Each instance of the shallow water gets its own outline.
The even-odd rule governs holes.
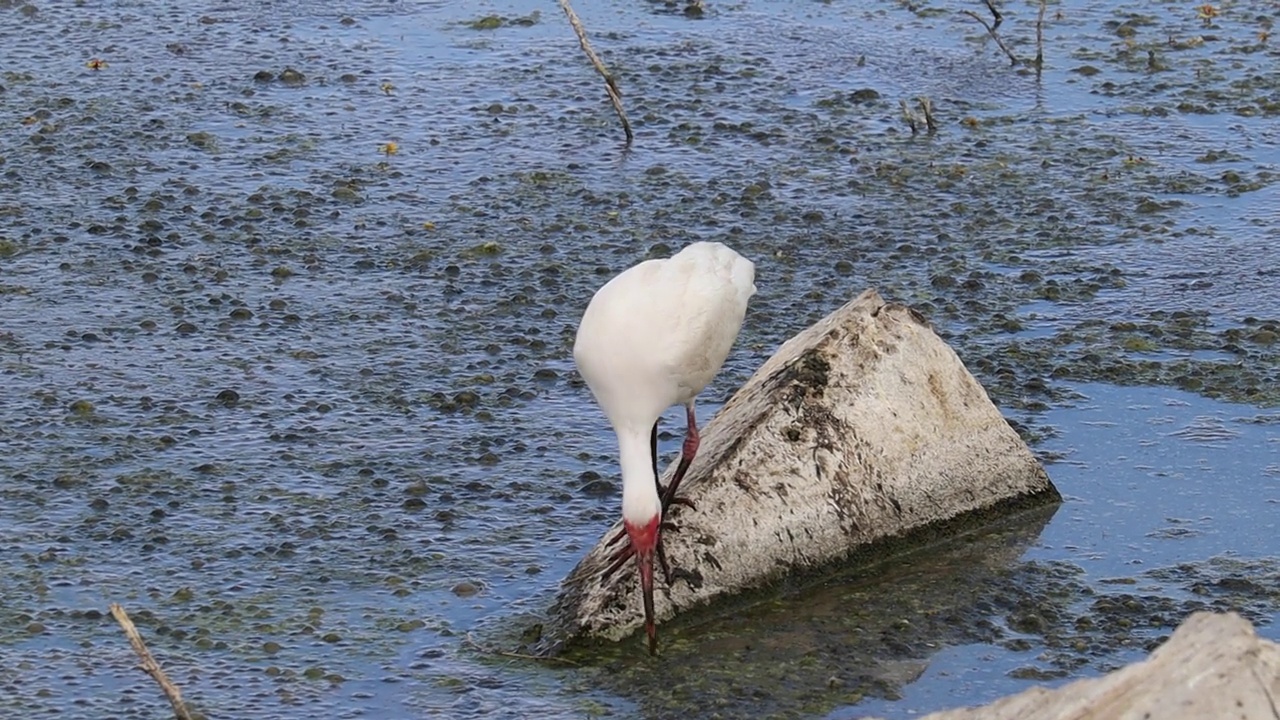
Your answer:
[[[1140,652],[1198,602],[1276,619],[1278,440],[1276,116],[1272,2],[1237,3],[1206,28],[1191,9],[1150,2],[1066,2],[1050,10],[1044,78],[1013,69],[956,4],[708,3],[709,17],[693,21],[659,3],[576,3],[602,57],[617,73],[638,139],[630,151],[563,18],[547,3],[152,3],[0,3],[0,440],[0,668],[0,715],[146,718],[164,710],[104,607],[122,601],[186,695],[213,717],[584,716],[637,709],[647,715],[900,716],[1103,670]],[[524,662],[475,650],[506,647],[618,510],[611,434],[573,373],[569,350],[576,319],[596,285],[625,266],[701,238],[722,239],[757,261],[759,290],[738,348],[703,403],[704,419],[778,343],[869,284],[924,311],[1044,457],[1068,501],[1058,511],[873,570],[861,570],[663,631],[668,655],[652,664],[627,643],[585,668]],[[924,93],[935,101],[941,132],[911,137],[897,105]],[[1030,51],[1034,7],[1006,7],[1005,36],[1021,56]],[[981,568],[987,581],[957,600],[947,564]],[[1141,597],[1141,624],[1096,596],[1127,592]],[[504,18],[492,31],[468,26],[491,14]],[[907,598],[917,616],[894,617]]]
[[[1081,572],[1077,579],[1094,589],[1082,605],[1096,604],[1098,596],[1129,594],[1143,599],[1135,613],[1144,620],[1163,611],[1157,598],[1186,602],[1212,601],[1212,588],[1226,588],[1228,575],[1259,584],[1263,596],[1246,603],[1262,636],[1277,639],[1275,621],[1280,620],[1274,538],[1280,526],[1280,414],[1209,401],[1184,392],[1160,388],[1119,388],[1103,385],[1074,386],[1083,398],[1046,416],[1063,434],[1042,446],[1062,459],[1048,468],[1066,501],[1019,562],[1069,562]],[[831,718],[857,717],[865,714],[898,717],[987,701],[1025,688],[1028,681],[1015,675],[1062,661],[1045,653],[1043,648],[1008,647],[1018,633],[1011,630],[1005,642],[952,646],[931,657],[921,677],[893,701],[878,699],[830,714]],[[1139,648],[1118,647],[1079,670],[1089,676],[1144,655]],[[1130,630],[1130,639],[1142,640],[1169,630],[1137,623]],[[1071,677],[1038,677],[1036,681],[1050,686],[1067,682]]]

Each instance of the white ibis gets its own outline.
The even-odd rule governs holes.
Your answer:
[[[575,341],[574,358],[580,372],[613,427],[618,441],[623,488],[622,511],[624,530],[610,541],[615,544],[625,535],[630,543],[618,549],[605,573],[606,578],[634,555],[642,586],[649,653],[657,653],[653,597],[653,560],[656,553],[668,585],[671,581],[660,532],[672,526],[662,520],[671,503],[693,505],[674,495],[697,451],[699,442],[694,400],[718,372],[740,331],[749,299],[755,292],[753,263],[721,243],[696,242],[668,259],[647,260],[624,271],[597,290],[582,318]],[[663,489],[657,478],[657,433],[660,414],[676,403],[686,406],[687,428],[679,464],[670,484]]]

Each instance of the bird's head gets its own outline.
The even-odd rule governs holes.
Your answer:
[[[660,515],[654,515],[649,521],[642,523],[632,523],[624,518],[624,526],[633,550],[640,576],[645,616],[645,625],[650,656],[656,654],[657,639],[654,612],[653,581],[653,562],[659,536],[661,519]]]

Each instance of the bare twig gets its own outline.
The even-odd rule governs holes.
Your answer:
[[[140,659],[142,669],[156,681],[170,702],[177,720],[192,720],[177,686],[172,683],[146,647],[137,630],[125,611],[118,603],[112,603],[109,608],[112,615],[123,629],[133,649]]]
[[[989,23],[975,12],[968,10],[963,10],[962,12],[978,21],[987,30],[988,34],[997,44],[1010,60],[1012,65],[1017,65],[1020,61],[1005,44],[996,31],[1001,19],[997,11],[995,26]],[[991,7],[994,13],[994,7],[988,2],[988,7]]]
[[[995,6],[992,0],[983,0],[985,5],[991,13],[994,21],[990,29],[993,31],[999,28],[1003,21],[1002,15]]]
[[[900,108],[904,119],[910,128],[913,136],[919,134],[917,118],[908,105],[906,99],[900,99]]]
[[[1044,38],[1043,33],[1045,16],[1047,9],[1047,0],[1040,0],[1036,26],[1036,45],[1037,51],[1034,63],[1038,79],[1043,68],[1044,56],[1043,57]]]
[[[633,132],[622,105],[620,92],[615,81],[591,46],[580,20],[567,0],[559,0],[559,4],[566,15],[579,40],[582,49],[605,82],[606,92],[622,124],[626,137],[626,145],[630,146],[634,137]]]
[[[928,134],[932,135],[936,134],[938,127],[933,111],[932,101],[927,96],[921,96],[918,101],[921,111],[924,117]]]
[[[466,645],[479,652],[490,655],[515,659],[549,662],[558,662],[577,666],[579,664],[571,659],[554,656],[541,656],[489,648],[484,647],[474,640],[471,633],[467,633],[465,640]]]

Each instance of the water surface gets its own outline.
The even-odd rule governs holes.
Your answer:
[[[1240,608],[1274,637],[1277,467],[1276,115],[1272,2],[1237,2],[1206,26],[1188,5],[1067,1],[1050,8],[1044,75],[1011,67],[957,3],[713,2],[699,21],[664,3],[576,3],[600,53],[617,74],[638,139],[629,153],[599,84],[553,4],[526,2],[157,3],[0,3],[0,567],[0,715],[154,717],[165,708],[104,608],[121,601],[188,698],[215,717],[578,717],[609,713],[702,717],[903,715],[1102,671],[1142,653],[1196,606]],[[656,663],[627,643],[581,667],[523,661],[475,649],[507,649],[618,510],[612,435],[571,368],[572,331],[592,291],[615,271],[698,239],[721,239],[757,261],[759,289],[738,346],[704,402],[704,418],[782,341],[870,285],[925,312],[1042,455],[1068,501],[1051,517],[1030,517],[875,568],[857,568],[669,628],[669,653]],[[1034,6],[1011,3],[1002,32],[1019,56],[1033,52]],[[940,132],[912,136],[898,104],[932,98]]]

